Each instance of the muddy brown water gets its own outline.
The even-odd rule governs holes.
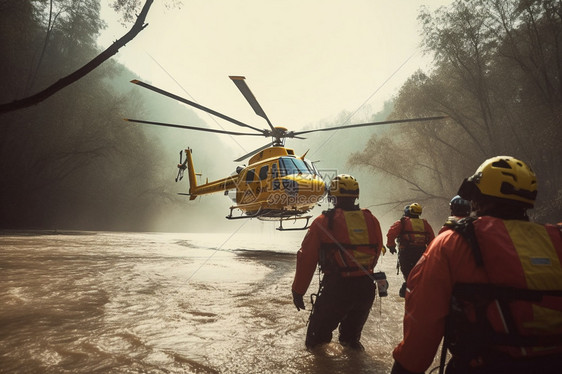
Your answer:
[[[292,303],[290,288],[295,268],[295,255],[302,237],[292,236],[280,244],[271,242],[266,235],[258,239],[242,235],[85,232],[3,232],[0,236],[0,373],[344,373],[388,373],[392,365],[391,351],[401,338],[402,330],[403,301],[397,294],[402,279],[396,273],[396,257],[388,254],[380,259],[377,269],[386,272],[390,285],[388,297],[376,300],[361,339],[367,351],[359,353],[344,349],[335,342],[314,353],[305,350],[304,341],[308,312],[298,312]],[[317,291],[318,281],[315,277],[308,293]]]

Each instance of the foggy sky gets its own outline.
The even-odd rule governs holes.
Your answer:
[[[256,116],[230,80],[228,75],[241,75],[247,77],[247,82],[265,111],[274,124],[295,130],[333,117],[344,110],[354,112],[373,94],[369,103],[377,111],[415,70],[428,65],[429,59],[423,56],[419,47],[420,33],[417,17],[421,4],[433,8],[448,4],[451,0],[430,0],[422,1],[400,0],[390,1],[356,0],[351,2],[341,0],[283,1],[241,0],[203,1],[185,1],[181,9],[165,9],[159,1],[153,4],[147,17],[148,27],[116,55],[118,60],[147,80],[160,87],[184,95],[189,94],[198,102],[247,123],[261,127],[266,125],[262,119]],[[125,32],[109,10],[101,14],[107,18],[108,28],[99,39],[100,46],[106,46]],[[411,57],[409,61],[393,76],[397,69]]]

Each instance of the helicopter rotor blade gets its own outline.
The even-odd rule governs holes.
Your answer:
[[[274,127],[267,116],[248,86],[245,81],[245,77],[241,76],[228,76],[235,84],[241,92],[257,115],[265,119],[272,130],[274,130]]]
[[[249,128],[254,130],[258,132],[263,135],[265,131],[246,124],[223,114],[201,105],[166,91],[151,85],[138,80],[131,80],[131,83],[138,85],[142,87],[171,98],[196,108],[218,117],[240,126]]]
[[[438,120],[448,118],[448,116],[436,116],[434,117],[426,117],[407,119],[392,120],[376,122],[357,124],[347,125],[309,130],[292,132],[290,134],[292,138],[297,135],[315,132],[328,131],[350,128],[371,126],[400,123],[415,122]]]
[[[249,133],[245,133],[230,131],[214,129],[197,127],[184,125],[173,124],[160,122],[141,120],[125,118],[124,120],[129,122],[133,122],[142,124],[146,124],[159,126],[176,128],[192,130],[224,134],[233,135],[256,136],[264,136],[263,134]]]
[[[258,153],[259,152],[270,147],[274,144],[274,141],[263,146],[244,155],[233,161],[238,162],[239,162]]]

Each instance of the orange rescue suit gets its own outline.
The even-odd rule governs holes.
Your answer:
[[[434,237],[434,231],[427,221],[427,220],[419,218],[413,218],[405,216],[393,224],[390,228],[387,234],[387,247],[395,247],[395,240],[398,239],[400,249],[410,247],[425,247]]]
[[[333,222],[329,226],[329,216],[325,213],[316,218],[311,225],[297,254],[297,264],[292,290],[301,295],[305,294],[309,286],[318,264],[321,260],[321,251],[328,251],[329,261],[339,266],[343,277],[371,275],[382,248],[382,235],[379,222],[368,209],[345,211],[338,208],[331,212]],[[323,268],[324,272],[329,271]]]
[[[457,232],[449,230],[437,236],[431,243],[408,277],[408,292],[406,296],[403,339],[393,351],[394,359],[403,367],[412,372],[423,372],[431,365],[445,330],[445,322],[449,311],[453,287],[458,283],[486,283],[532,290],[562,290],[562,234],[555,225],[544,225],[518,220],[504,220],[492,217],[479,217],[473,224],[484,266],[478,266],[472,249],[464,238]],[[520,334],[558,334],[562,332],[562,298],[545,297],[541,303],[517,302],[511,308]],[[510,350],[511,355],[532,356],[562,351],[562,347],[539,349],[518,349],[514,352]],[[492,308],[487,315],[494,330],[501,332],[505,328],[499,315]]]

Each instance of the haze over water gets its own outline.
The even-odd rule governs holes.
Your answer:
[[[302,236],[288,236],[280,243],[273,243],[264,236],[213,234],[99,233],[21,233],[0,234],[0,373],[335,373],[388,373],[392,364],[391,351],[401,338],[402,330],[403,300],[396,296],[402,279],[395,274],[396,257],[388,254],[380,259],[377,269],[385,271],[390,282],[389,297],[376,300],[363,334],[364,353],[349,352],[337,343],[337,332],[333,343],[313,354],[305,349],[304,340],[310,307],[309,294],[318,290],[318,278],[314,279],[306,296],[307,312],[297,311],[292,302],[290,289],[295,268],[295,258]]]

